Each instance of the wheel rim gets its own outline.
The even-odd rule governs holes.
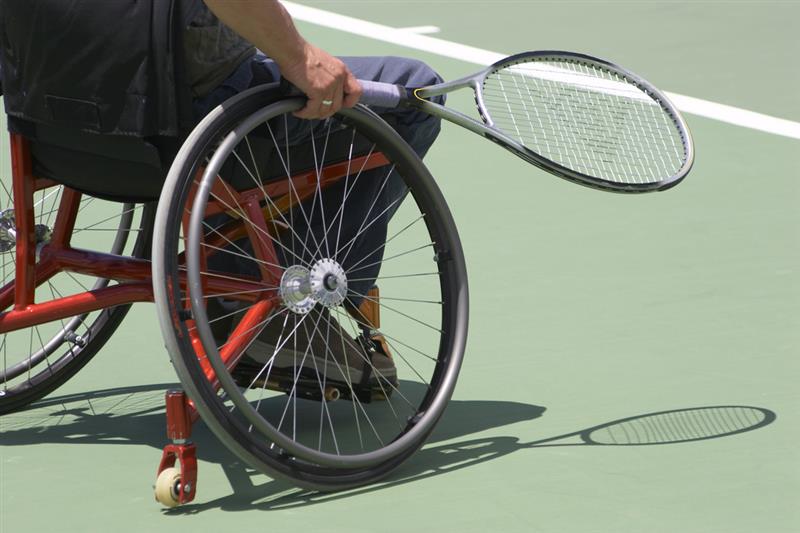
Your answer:
[[[223,386],[223,398],[217,396],[218,408],[227,410],[245,435],[270,444],[260,444],[275,455],[333,468],[360,469],[383,463],[417,445],[429,433],[451,395],[460,364],[466,332],[466,289],[460,248],[448,213],[440,213],[441,199],[421,198],[427,195],[435,196],[428,185],[410,175],[403,177],[414,187],[389,224],[379,284],[396,288],[411,279],[422,287],[426,276],[435,278],[424,290],[438,292],[439,298],[416,298],[414,294],[383,292],[380,307],[395,317],[377,331],[384,335],[402,378],[399,385],[378,381],[393,399],[367,406],[358,400],[352,382],[343,380],[352,400],[342,409],[342,402],[313,404],[302,399],[297,385],[281,398],[264,388],[241,391],[226,369],[205,308],[207,300],[203,291],[203,252],[200,239],[188,238],[187,253],[190,292],[195,325],[209,361]],[[306,337],[330,337],[331,330],[348,330],[354,335],[365,323],[343,309],[335,295],[342,282],[359,280],[357,271],[369,262],[355,257],[348,262],[347,251],[340,255],[325,248],[329,240],[308,238],[299,245],[309,251],[314,261],[297,261],[283,270],[284,276],[293,268],[308,271],[310,284],[324,285],[328,274],[336,278],[327,288],[330,299],[314,296],[311,307],[325,307],[330,315],[299,312],[303,298],[294,299],[295,310],[285,297],[270,320],[283,320],[281,331],[288,331],[290,341],[303,328],[308,328]],[[237,147],[248,147],[248,133],[271,118],[293,111],[297,104],[284,103],[269,107],[245,120],[221,143],[208,164],[193,207],[190,235],[209,234],[203,201],[215,197],[213,183],[231,153],[242,166],[246,165]],[[429,264],[438,251],[439,269],[407,270],[409,264],[420,264],[414,253],[427,251]],[[407,339],[421,336],[410,331],[409,324],[432,332],[426,343],[434,347],[421,350]],[[335,419],[347,418],[355,441],[344,444]],[[437,306],[435,324],[420,311],[409,312],[406,306]],[[310,436],[297,426],[311,417],[320,422]],[[421,246],[407,247],[411,236],[422,231],[429,239]],[[364,111],[350,111],[344,116],[362,127]],[[279,242],[287,257],[303,255],[298,249]],[[324,397],[327,377],[318,371],[316,384]],[[400,265],[406,263],[406,270],[387,271],[388,258]],[[371,409],[388,416],[393,429],[387,429]],[[323,194],[319,192],[318,212],[325,220]],[[303,354],[313,360],[323,359],[309,347]],[[409,360],[426,358],[430,364],[424,369]],[[453,234],[432,239],[427,230],[435,232]],[[299,382],[297,369],[305,369],[302,363],[294,365],[295,383]],[[324,143],[313,151],[324,160]],[[272,372],[269,361],[264,362],[261,374]],[[296,207],[291,216],[309,217]],[[334,228],[331,214],[322,227]],[[332,248],[354,249],[341,241]],[[275,280],[270,289],[287,288]],[[268,412],[267,404],[278,405],[276,412]],[[403,331],[402,335],[392,335],[396,327]],[[313,297],[314,289],[300,294]],[[276,144],[278,154],[286,147]],[[271,134],[273,142],[281,136]],[[336,128],[348,129],[338,122]],[[316,269],[316,277],[309,276]]]

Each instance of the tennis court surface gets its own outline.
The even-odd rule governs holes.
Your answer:
[[[201,423],[194,431],[200,459],[197,500],[168,512],[153,502],[152,487],[164,437],[163,392],[178,383],[161,341],[153,305],[138,304],[97,358],[67,384],[27,410],[0,418],[0,532],[30,531],[304,530],[328,531],[765,532],[800,532],[800,391],[800,135],[799,2],[613,2],[319,1],[288,4],[306,38],[338,55],[403,55],[425,60],[449,80],[469,74],[494,55],[541,49],[581,51],[621,64],[674,96],[694,135],[697,162],[687,180],[667,192],[638,196],[613,195],[576,186],[533,168],[470,133],[447,124],[427,160],[453,212],[465,250],[470,282],[470,331],[465,360],[453,400],[427,445],[381,484],[329,495],[304,491],[252,471],[225,449]],[[4,179],[9,175],[8,137],[4,130],[0,154]],[[449,102],[468,110],[470,95]]]

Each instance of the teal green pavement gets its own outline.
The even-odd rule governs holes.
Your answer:
[[[383,483],[343,493],[309,493],[252,471],[221,446],[201,424],[195,432],[200,458],[198,500],[174,511],[162,511],[151,496],[161,447],[166,443],[161,395],[176,379],[162,344],[152,305],[138,304],[100,355],[74,379],[29,410],[0,418],[0,531],[280,531],[747,532],[800,532],[800,392],[800,141],[688,115],[697,148],[696,166],[685,182],[668,192],[632,197],[584,189],[536,170],[470,133],[447,124],[428,161],[454,213],[467,256],[471,299],[470,333],[465,362],[452,403],[429,443]],[[397,27],[435,25],[443,30],[434,36],[499,52],[552,48],[594,53],[625,65],[664,89],[799,121],[800,72],[795,63],[800,41],[791,26],[800,16],[796,2],[428,2],[317,2],[310,5]],[[579,438],[576,433],[620,419],[662,412],[716,406],[748,406],[765,415],[750,431],[687,442],[663,434],[655,445],[633,446]],[[449,80],[471,72],[476,66],[300,22],[308,38],[336,53],[410,55],[429,62]],[[3,140],[3,173],[8,173],[7,140]],[[450,100],[464,110],[469,96]],[[707,416],[708,426],[722,423]]]

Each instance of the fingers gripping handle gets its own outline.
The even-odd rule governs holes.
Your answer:
[[[359,81],[362,87],[362,95],[359,102],[369,106],[391,108],[398,107],[401,102],[406,99],[406,90],[403,86],[386,83],[362,80]]]

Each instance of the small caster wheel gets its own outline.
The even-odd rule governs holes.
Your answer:
[[[170,508],[180,505],[180,488],[181,474],[179,468],[170,467],[162,471],[157,478],[155,488],[155,499],[164,506]]]

